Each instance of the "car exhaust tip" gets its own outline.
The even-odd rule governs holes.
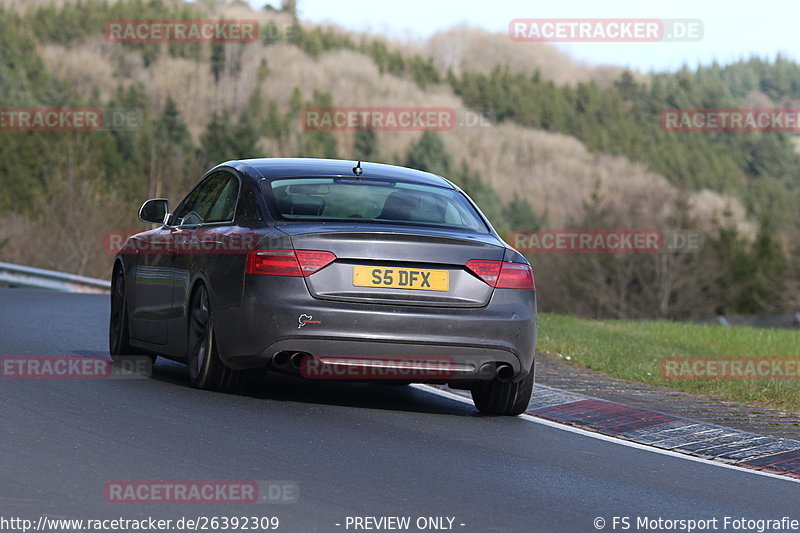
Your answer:
[[[496,368],[496,376],[498,381],[505,383],[509,382],[513,379],[514,375],[513,369],[511,365],[507,363],[499,363]]]
[[[494,364],[490,363],[484,363],[479,369],[478,373],[481,380],[490,381],[494,379],[497,375],[497,368]]]
[[[292,352],[283,351],[275,354],[272,359],[272,366],[277,369],[284,369],[288,368],[291,364],[292,360]]]
[[[291,368],[298,371],[301,369],[303,360],[308,354],[301,352],[294,352],[290,357],[290,364]]]

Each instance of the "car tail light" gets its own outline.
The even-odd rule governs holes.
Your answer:
[[[495,287],[502,267],[502,261],[478,260],[471,260],[466,263],[467,268],[474,273],[490,286]]]
[[[248,253],[246,273],[255,274],[300,277],[306,277],[316,272],[337,258],[333,253],[325,251],[299,250],[261,250]]]
[[[296,250],[296,256],[304,277],[312,274],[326,266],[337,258],[335,254],[326,251]]]
[[[490,286],[497,288],[528,289],[535,289],[535,283],[533,273],[529,264],[498,261],[484,260],[471,260],[466,263],[467,268],[474,273]]]
[[[505,262],[503,264],[499,279],[496,286],[498,288],[527,289],[535,289],[535,283],[531,265],[521,263]]]

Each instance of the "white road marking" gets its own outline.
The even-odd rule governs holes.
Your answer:
[[[588,437],[608,442],[654,453],[715,466],[796,483],[800,483],[800,479],[778,474],[751,469],[718,461],[711,460],[681,453],[654,447],[602,434],[555,422],[524,413],[518,417],[523,420]],[[411,386],[419,390],[471,405],[474,405],[471,400],[462,396],[427,385],[421,384],[412,384]]]

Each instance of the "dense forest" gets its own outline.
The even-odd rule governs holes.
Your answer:
[[[521,72],[499,62],[491,71],[440,69],[432,57],[374,36],[349,34],[338,29],[307,25],[297,19],[293,3],[257,14],[264,17],[260,42],[249,44],[263,53],[255,68],[247,68],[248,49],[243,44],[110,44],[102,41],[105,22],[116,19],[193,19],[216,16],[220,2],[185,3],[177,0],[87,0],[0,10],[0,93],[3,107],[86,107],[137,111],[136,127],[107,127],[91,132],[0,131],[0,259],[107,278],[111,256],[102,249],[102,235],[110,230],[141,228],[134,211],[145,197],[165,196],[175,200],[208,168],[227,159],[266,156],[340,157],[402,164],[443,174],[465,188],[504,236],[511,230],[562,226],[604,229],[662,225],[705,232],[705,245],[699,253],[646,256],[595,254],[532,256],[543,309],[601,317],[684,317],[716,313],[761,313],[795,311],[800,307],[800,166],[796,136],[788,133],[680,133],[664,131],[658,121],[663,108],[800,107],[800,65],[779,56],[656,74],[621,72],[610,87],[592,81],[558,84],[537,72]],[[548,139],[576,138],[595,161],[625,161],[626,168],[657,175],[673,193],[668,214],[651,218],[635,194],[613,193],[597,184],[566,214],[497,176],[488,177],[479,170],[488,154],[479,150],[459,152],[451,148],[460,132],[415,132],[405,145],[383,132],[303,131],[298,117],[304,108],[348,105],[324,84],[288,83],[272,58],[291,48],[313,67],[333,53],[368,61],[380,75],[410,83],[419,94],[443,94],[490,121],[493,126],[548,132]],[[129,78],[127,71],[133,60],[143,73],[171,60],[201,68],[217,92],[251,75],[255,87],[236,103],[187,116],[181,87],[168,89]],[[59,73],[52,58],[57,53],[78,56],[92,42],[114,61],[106,76],[115,85],[110,92],[97,84],[85,89]],[[687,206],[705,190],[737,200],[752,231],[717,219],[699,220]]]

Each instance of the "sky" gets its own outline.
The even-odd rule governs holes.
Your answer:
[[[438,31],[460,24],[478,26],[489,31],[507,34],[509,20],[521,18],[620,18],[699,19],[703,25],[703,38],[696,42],[626,43],[557,43],[558,47],[569,52],[573,58],[595,64],[614,64],[646,72],[679,69],[684,63],[691,67],[710,64],[714,59],[723,64],[754,55],[773,58],[778,52],[797,61],[800,49],[800,2],[795,0],[595,0],[373,0],[297,0],[301,20],[317,23],[333,22],[346,28],[383,34],[402,39],[423,39]],[[280,6],[280,0],[249,0],[254,7],[260,8],[267,4]],[[520,46],[539,46],[534,43],[519,43]]]

